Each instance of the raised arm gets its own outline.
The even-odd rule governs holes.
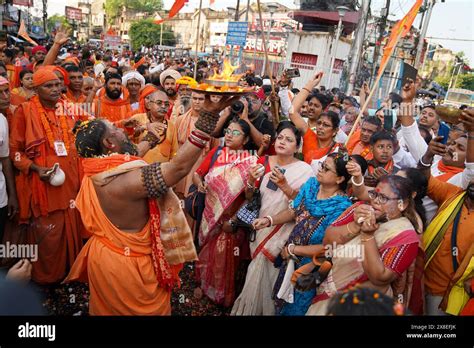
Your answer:
[[[70,32],[67,28],[61,27],[60,27],[57,32],[55,36],[53,45],[52,46],[45,57],[43,64],[45,66],[50,65],[54,65],[54,63],[62,46],[68,41],[69,41],[70,36]]]
[[[305,134],[308,129],[308,126],[306,122],[301,116],[299,112],[302,106],[306,100],[308,96],[312,93],[313,88],[314,88],[318,85],[322,78],[323,74],[321,71],[314,76],[314,78],[307,82],[305,86],[301,90],[295,97],[292,103],[292,107],[290,108],[289,115],[290,119],[301,132]]]
[[[217,104],[211,102],[209,96],[206,96],[202,111],[195,125],[195,129],[176,155],[170,162],[162,163],[154,163],[138,170],[132,171],[118,178],[115,187],[120,191],[120,195],[127,197],[129,199],[143,199],[149,196],[146,185],[141,178],[153,178],[151,183],[147,184],[153,187],[157,196],[164,193],[169,188],[175,185],[188,174],[195,163],[206,143],[211,140],[210,135],[213,131],[218,120],[220,111],[238,99],[237,97],[231,97]]]
[[[360,103],[361,107],[365,104],[367,96],[370,94],[370,90],[367,82],[364,82],[360,91],[359,98],[360,96]],[[363,114],[364,118],[365,117],[369,116],[368,109],[369,108],[365,108]]]

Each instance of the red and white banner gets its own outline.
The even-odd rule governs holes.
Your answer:
[[[76,8],[68,6],[66,6],[65,9],[65,14],[67,19],[70,20],[82,21],[82,11],[80,8]]]

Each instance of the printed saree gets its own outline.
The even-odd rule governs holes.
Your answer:
[[[327,227],[343,212],[352,204],[348,197],[339,195],[323,200],[318,200],[317,196],[320,186],[319,182],[313,177],[308,180],[302,187],[298,195],[292,203],[292,207],[296,212],[296,224],[288,239],[287,244],[292,243],[296,245],[314,245],[321,244]],[[290,302],[293,298],[293,303],[290,303],[277,297],[281,289],[287,271],[287,267],[291,262],[283,261],[279,268],[279,274],[275,283],[272,296],[276,303],[278,313],[282,315],[304,315],[311,303],[311,300],[314,296],[314,291],[302,292],[293,289],[293,295],[290,288]],[[294,267],[299,267],[310,262],[312,258],[304,257],[297,261]]]
[[[410,307],[410,303],[422,301],[422,296],[419,290],[421,286],[421,278],[415,277],[418,273],[412,274],[405,283],[409,291],[400,288],[399,280],[416,260],[420,247],[421,242],[410,221],[405,216],[382,224],[374,234],[381,258],[385,266],[395,272],[399,277],[395,282],[381,290],[387,295],[395,297],[406,306]],[[366,275],[362,265],[363,252],[360,235],[343,245],[339,245],[333,252],[333,266],[326,280],[320,285],[309,309],[306,315],[325,315],[329,301],[334,295],[351,287],[358,285],[375,288]],[[416,301],[410,298],[417,294]],[[360,253],[354,253],[357,249]],[[347,224],[351,219],[347,219]]]
[[[196,277],[204,294],[214,302],[227,307],[232,305],[235,299],[236,291],[236,275],[244,260],[249,259],[248,240],[244,231],[238,229],[234,234],[222,231],[222,224],[233,216],[244,202],[243,194],[248,178],[250,168],[256,161],[256,157],[248,156],[230,163],[224,164],[216,163],[205,177],[208,186],[203,217],[199,234],[199,244],[201,248],[199,255],[199,260],[196,264]]]

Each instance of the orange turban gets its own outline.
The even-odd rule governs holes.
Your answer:
[[[156,91],[158,91],[158,88],[155,86],[151,84],[147,84],[146,86],[141,89],[140,93],[139,102],[139,107],[138,111],[139,113],[143,113],[147,112],[146,108],[145,107],[145,98]]]
[[[81,65],[80,64],[80,62],[78,58],[76,57],[69,57],[65,59],[65,63],[71,63],[77,66]]]
[[[64,83],[67,87],[70,83],[68,73],[64,68],[57,66],[51,65],[47,65],[49,66],[45,66],[44,68],[49,70],[54,73],[54,72],[58,72],[62,74],[64,81]]]
[[[56,74],[50,69],[46,67],[40,67],[33,75],[33,87],[37,87],[49,81],[55,80],[59,80]]]

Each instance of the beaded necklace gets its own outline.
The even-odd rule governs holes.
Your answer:
[[[53,133],[49,124],[53,122],[48,118],[47,113],[40,101],[38,96],[34,96],[31,100],[35,105],[37,109],[47,137],[49,144],[52,149],[56,149],[54,145],[55,141]],[[59,115],[59,119],[64,145],[67,153],[69,153],[70,144],[69,137],[69,128],[67,123],[67,119],[66,115]]]

